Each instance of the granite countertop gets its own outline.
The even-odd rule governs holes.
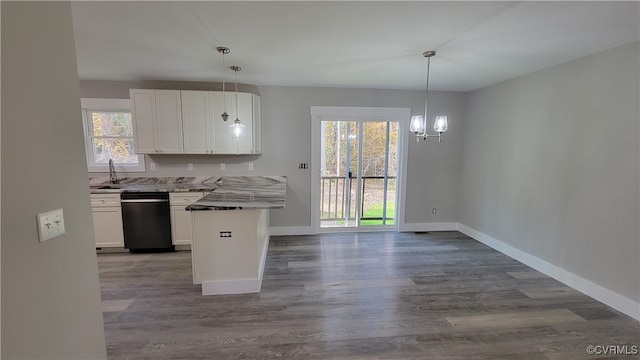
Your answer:
[[[216,187],[215,183],[223,177],[131,177],[120,179],[117,184],[111,184],[108,178],[89,178],[90,192],[94,194],[101,193],[143,192],[206,192],[213,191]]]
[[[223,177],[215,184],[220,186],[213,191],[185,209],[194,211],[199,210],[222,210],[235,209],[258,208],[284,208],[286,199],[286,177],[278,176],[262,176],[258,177]]]
[[[286,197],[286,177],[282,176],[225,176],[221,177],[134,177],[121,179],[118,184],[110,184],[107,178],[90,178],[89,184],[91,193],[156,192],[211,192],[209,194],[187,207],[186,210],[220,210],[250,208],[284,208]]]

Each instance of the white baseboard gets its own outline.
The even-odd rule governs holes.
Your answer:
[[[233,294],[255,293],[260,292],[261,284],[261,279],[245,279],[243,280],[235,280],[213,281],[202,281],[202,295],[210,295]]]
[[[537,270],[581,292],[635,319],[640,321],[640,303],[634,301],[626,297],[612,291],[552,264],[544,260],[513,247],[488,235],[462,224],[458,224],[458,230],[463,233],[488,246]]]
[[[441,223],[409,223],[401,224],[399,230],[401,232],[427,231],[451,231],[458,230],[458,223],[452,222],[445,222]]]
[[[290,227],[270,227],[269,232],[271,236],[290,235],[310,235],[315,233],[311,226],[294,226]]]

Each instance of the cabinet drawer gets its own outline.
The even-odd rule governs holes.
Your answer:
[[[91,207],[99,207],[120,206],[120,193],[116,194],[91,194]]]
[[[201,192],[186,192],[182,193],[170,193],[169,196],[171,206],[183,205],[185,206],[189,205],[202,198],[205,195]]]

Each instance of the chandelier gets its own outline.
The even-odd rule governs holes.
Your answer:
[[[412,116],[410,124],[410,131],[414,133],[418,142],[421,138],[425,140],[430,137],[437,137],[439,142],[441,141],[441,134],[448,130],[447,116],[441,115],[435,116],[433,128],[437,134],[427,134],[427,118],[429,75],[431,57],[435,56],[436,52],[433,50],[423,52],[423,57],[427,58],[426,81],[426,92],[424,116],[420,115]]]

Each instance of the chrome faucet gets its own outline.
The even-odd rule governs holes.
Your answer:
[[[114,165],[112,159],[109,159],[109,173],[110,183],[115,184],[119,183],[118,182],[118,180]]]

